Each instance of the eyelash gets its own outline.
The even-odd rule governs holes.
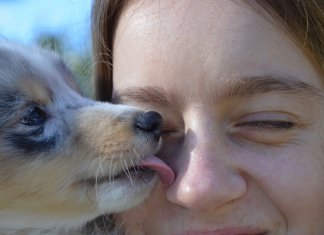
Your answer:
[[[175,126],[170,124],[165,124],[162,128],[162,133],[161,131],[162,136],[169,137],[177,137],[182,134],[181,131],[178,130],[180,129]]]
[[[162,135],[168,135],[176,132],[176,129],[166,128],[164,129],[162,129]]]
[[[239,127],[247,127],[259,129],[290,129],[294,127],[295,127],[295,125],[294,123],[289,121],[271,120],[255,120],[257,121],[252,121],[239,123],[234,126]]]
[[[290,121],[270,120],[255,120],[257,121],[252,121],[239,123],[234,126],[237,127],[246,127],[256,129],[261,129],[286,130],[291,129],[295,127],[295,123],[294,123]],[[177,132],[177,129],[173,127],[169,126],[162,128],[162,135],[169,135]]]

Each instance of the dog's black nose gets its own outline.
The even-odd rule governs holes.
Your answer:
[[[141,114],[136,118],[135,125],[136,129],[148,133],[153,134],[154,138],[158,141],[161,135],[162,119],[162,118],[160,114],[156,112],[152,111],[148,111]]]

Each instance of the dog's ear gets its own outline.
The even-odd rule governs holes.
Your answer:
[[[26,70],[27,67],[25,62],[20,54],[20,48],[17,44],[6,41],[0,40],[0,83],[2,87],[11,87],[14,80],[17,76],[19,74]]]
[[[74,90],[78,92],[80,94],[82,94],[82,92],[78,83],[75,77],[72,73],[71,71],[62,60],[63,59],[57,58],[56,64],[55,65],[60,72],[62,76],[61,76],[67,84],[70,87]]]
[[[9,64],[11,59],[10,58],[8,49],[6,45],[1,40],[0,42],[0,77],[1,81],[2,79],[6,74],[8,70],[7,67],[8,69]]]

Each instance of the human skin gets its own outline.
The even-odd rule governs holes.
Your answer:
[[[113,101],[136,105],[146,109],[159,111],[165,120],[161,151],[157,154],[168,163],[176,174],[175,182],[168,187],[159,181],[148,199],[134,209],[116,215],[116,219],[121,223],[125,234],[136,235],[245,235],[249,234],[268,235],[324,235],[324,155],[323,74],[291,39],[287,30],[260,9],[239,1],[215,0],[196,1],[182,0],[146,1],[131,1],[122,12],[116,29],[113,48],[114,73],[113,78]]]

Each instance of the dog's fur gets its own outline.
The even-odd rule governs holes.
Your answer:
[[[6,42],[0,42],[0,212],[0,234],[78,234],[86,231],[85,224],[101,215],[127,209],[142,201],[149,193],[156,178],[152,172],[128,172],[129,168],[139,163],[143,157],[156,152],[158,141],[149,133],[144,133],[134,128],[134,121],[143,111],[127,106],[96,102],[80,95],[71,73],[57,56],[38,48],[27,48]]]

